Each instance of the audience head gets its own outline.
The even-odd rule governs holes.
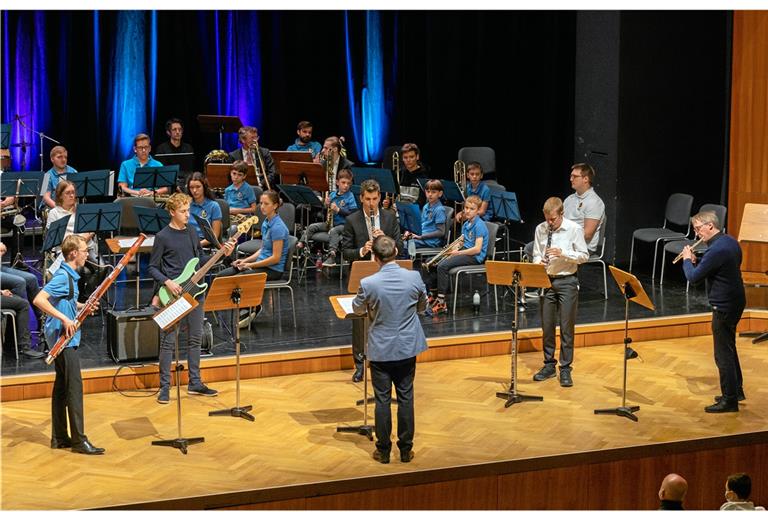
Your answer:
[[[746,501],[750,498],[752,485],[751,478],[745,473],[737,473],[728,476],[725,486],[726,488],[725,497],[727,501]]]
[[[688,487],[687,481],[681,476],[672,472],[671,474],[666,475],[661,484],[658,494],[660,500],[665,500],[681,502],[684,500]]]
[[[383,235],[378,237],[374,240],[372,250],[376,259],[383,264],[394,261],[397,255],[397,249],[395,241],[387,236]]]

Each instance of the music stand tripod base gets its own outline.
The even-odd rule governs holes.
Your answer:
[[[625,417],[633,421],[638,422],[638,417],[633,413],[640,409],[640,406],[620,406],[620,407],[609,409],[598,409],[594,410],[594,414],[612,414]]]
[[[363,424],[365,425],[351,426],[338,426],[336,431],[342,433],[356,433],[360,435],[366,436],[370,441],[373,441],[373,433],[374,425]]]
[[[255,417],[247,411],[253,410],[251,405],[241,407],[234,407],[229,409],[225,409],[213,411],[209,411],[209,416],[226,416],[239,417],[251,421],[255,421]]]
[[[196,444],[204,442],[204,437],[195,437],[193,438],[179,438],[171,440],[160,440],[152,441],[152,445],[173,447],[179,449],[183,454],[187,455],[187,448],[189,445]]]
[[[504,392],[497,392],[495,397],[505,399],[507,400],[504,407],[507,408],[514,404],[519,403],[526,401],[544,401],[542,396],[529,395],[525,395],[519,394],[514,391],[511,388],[510,391]]]

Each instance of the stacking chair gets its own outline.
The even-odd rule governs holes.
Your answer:
[[[290,203],[285,203],[279,207],[278,214],[288,228],[289,232],[295,235],[295,206]],[[262,244],[262,239],[252,239],[243,243],[238,246],[237,253],[243,257],[249,256],[259,250]],[[260,224],[263,220],[262,216],[259,214]]]
[[[478,162],[482,167],[484,175],[488,175],[496,171],[496,162],[494,149],[490,147],[461,147],[458,153],[458,159],[468,163],[474,161]]]
[[[604,256],[605,244],[606,239],[605,232],[606,226],[604,221],[600,230],[600,234],[598,242],[598,252],[594,254],[590,254],[588,260],[581,265],[593,263],[598,263],[602,265],[603,272],[604,292],[604,297],[606,301],[608,297],[607,290],[607,269],[605,261],[603,260]]]
[[[663,285],[666,257],[667,253],[674,254],[673,258],[681,252],[686,245],[694,245],[695,239],[685,238],[668,242],[664,245],[664,249],[662,259],[660,277],[660,285]],[[726,232],[725,223],[727,211],[727,207],[719,204],[713,204],[709,203],[701,206],[698,212],[709,211],[715,211],[721,226],[721,231]],[[702,255],[708,248],[706,243],[701,242],[694,250],[698,257]],[[686,282],[686,294],[688,291],[690,283]]]
[[[449,273],[453,280],[454,285],[453,296],[453,314],[455,317],[460,278],[464,275],[485,274],[486,270],[484,263],[481,264],[461,266],[452,268]],[[487,259],[494,260],[496,251],[496,240],[499,224],[486,221],[485,224],[489,233],[489,237],[487,255]],[[498,302],[496,285],[494,285],[494,293],[495,309],[498,313]]]
[[[11,309],[2,309],[1,311],[3,319],[10,318],[11,322],[11,327],[14,339],[14,343],[16,360],[18,361],[19,357],[19,351],[18,340],[16,336],[16,312]],[[1,328],[2,334],[1,338],[5,336],[6,328],[5,322],[2,322]],[[2,352],[1,347],[0,348],[0,352]]]
[[[442,249],[442,247],[432,248],[424,247],[426,248],[419,248],[415,249],[414,254],[409,254],[411,260],[415,260],[417,257],[422,258],[426,256],[433,256],[439,253]],[[444,241],[451,241],[451,228],[453,224],[454,208],[452,207],[444,206],[445,212],[446,213],[447,231]]]
[[[155,208],[156,205],[153,199],[149,197],[119,197],[114,201],[120,203],[121,207],[121,224],[120,235],[135,236],[139,234],[139,230],[138,219],[134,210],[134,206],[150,208]]]
[[[682,193],[674,193],[668,199],[666,204],[665,217],[662,227],[658,228],[639,228],[634,231],[632,240],[629,271],[631,272],[632,268],[635,240],[648,243],[654,243],[654,254],[652,272],[652,282],[655,278],[655,269],[657,258],[659,242],[672,240],[683,239],[689,236],[691,231],[690,222],[690,218],[693,201],[693,196]],[[668,227],[669,224],[677,226],[687,226],[687,232],[676,231]]]
[[[287,278],[273,281],[267,281],[265,285],[265,289],[271,292],[277,291],[277,297],[273,296],[273,318],[279,311],[279,293],[280,289],[286,289],[290,292],[292,313],[293,317],[293,325],[296,326],[295,304],[293,290],[291,284],[294,256],[296,247],[298,240],[296,237],[291,235],[288,239],[288,250],[286,262],[286,268],[283,275]]]

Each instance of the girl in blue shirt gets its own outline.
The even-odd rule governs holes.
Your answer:
[[[222,215],[221,208],[215,199],[205,176],[199,172],[194,172],[187,181],[187,189],[189,194],[192,198],[189,211],[190,215],[189,222],[196,230],[202,247],[209,247],[210,243],[205,239],[204,234],[193,215],[197,216],[208,221],[217,240],[221,239],[222,221]]]

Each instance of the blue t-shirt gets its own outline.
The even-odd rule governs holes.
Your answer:
[[[287,151],[311,151],[313,159],[323,149],[320,143],[316,141],[311,141],[304,145],[299,145],[300,140],[298,137],[292,145],[288,146]]]
[[[272,256],[273,252],[273,242],[279,240],[283,240],[283,246],[280,261],[276,264],[267,268],[280,272],[284,272],[288,251],[288,244],[289,230],[278,214],[273,219],[265,218],[261,227],[263,241],[260,253],[256,260],[258,262],[266,259]]]
[[[120,168],[118,178],[118,183],[126,183],[129,188],[134,189],[134,176],[137,168],[142,167],[163,167],[162,163],[154,159],[150,154],[148,161],[144,166],[140,165],[137,155],[130,159],[123,161]]]
[[[444,226],[447,220],[444,206],[439,201],[433,206],[428,202],[424,207],[421,213],[421,235],[428,233],[438,231],[440,226]],[[445,238],[428,238],[421,240],[424,247],[442,247]],[[447,234],[447,229],[443,232]]]
[[[468,249],[474,247],[477,237],[483,237],[481,252],[474,257],[478,263],[483,263],[487,253],[489,233],[484,221],[482,221],[477,215],[475,218],[470,222],[464,222],[462,230],[462,234],[464,237],[464,244],[462,249]]]
[[[199,237],[203,240],[204,234],[193,215],[196,215],[212,224],[216,220],[222,220],[222,215],[221,208],[217,201],[206,198],[205,197],[201,205],[194,201],[190,204],[190,213],[189,224],[194,226]]]
[[[482,220],[490,220],[492,217],[492,212],[490,200],[491,200],[491,192],[489,187],[485,183],[481,182],[478,185],[477,189],[473,190],[471,182],[467,182],[466,193],[468,198],[471,195],[475,195],[479,196],[481,200],[487,202],[488,204],[485,214],[482,216]]]
[[[78,171],[68,165],[67,165],[63,174],[59,174],[53,167],[47,172],[48,180],[48,186],[47,191],[53,195],[58,184],[62,178],[67,180],[66,176],[72,174],[76,174]]]
[[[49,300],[55,309],[62,313],[69,318],[73,320],[77,318],[77,306],[78,288],[77,283],[80,277],[78,273],[67,263],[62,263],[51,279],[42,289],[50,295]],[[55,343],[63,333],[62,328],[62,322],[58,319],[52,316],[47,316],[44,327],[46,337],[49,342]],[[72,347],[79,346],[80,342],[81,331],[78,329],[66,347]],[[72,299],[67,299],[70,293],[69,278],[72,277]]]
[[[233,183],[225,189],[225,199],[231,208],[249,208],[252,204],[256,203],[256,198],[252,187],[248,183],[243,182],[238,190]]]
[[[339,207],[340,211],[334,214],[334,226],[344,225],[346,218],[346,216],[357,210],[357,205],[355,197],[351,190],[348,190],[345,194],[339,195],[337,191],[332,191],[329,199]],[[341,212],[346,213],[343,216]]]

